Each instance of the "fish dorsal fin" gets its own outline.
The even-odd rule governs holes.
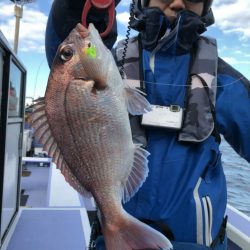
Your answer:
[[[133,115],[141,115],[147,112],[151,111],[151,107],[149,102],[147,100],[143,95],[145,95],[145,93],[136,88],[129,85],[128,81],[124,81],[125,85],[124,89],[125,93],[125,97],[127,108],[129,113]]]
[[[82,186],[78,180],[73,174],[67,164],[54,138],[47,119],[45,108],[45,102],[44,98],[34,105],[34,110],[29,120],[31,120],[32,126],[35,130],[35,136],[43,146],[43,150],[47,152],[49,157],[51,157],[56,166],[61,172],[64,176],[66,181],[78,192],[87,197],[93,196],[85,189]]]
[[[130,200],[131,197],[137,192],[144,182],[148,175],[148,162],[147,158],[150,154],[149,152],[142,148],[141,149],[141,145],[136,144],[135,146],[134,157],[133,166],[124,187],[123,198],[124,199],[122,199],[124,203]]]

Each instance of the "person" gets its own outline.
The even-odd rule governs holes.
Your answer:
[[[70,32],[77,24],[77,23],[81,23],[81,17],[84,5],[86,1],[84,0],[60,0],[54,0],[52,6],[47,22],[45,37],[45,48],[47,60],[49,67],[51,67],[52,63],[58,47],[63,40],[67,37]],[[91,8],[88,16],[87,17],[87,23],[93,23],[100,33],[105,30],[108,22],[108,17],[107,13],[103,11],[99,11],[95,8]],[[106,46],[111,49],[116,41],[117,37],[117,24],[115,19],[114,23],[111,31],[103,40]],[[115,0],[115,5],[116,5],[122,0]]]
[[[221,159],[220,146],[220,133],[238,154],[250,162],[250,149],[248,145],[250,140],[250,82],[242,75],[219,57],[217,51],[216,40],[202,35],[208,26],[214,23],[211,0],[136,0],[132,7],[131,27],[137,31],[139,35],[118,43],[114,51],[114,55],[124,77],[128,79],[137,79],[140,88],[146,92],[148,101],[153,105],[155,113],[161,108],[165,113],[157,119],[150,118],[130,117],[134,142],[140,143],[150,152],[149,161],[149,175],[143,185],[131,200],[124,205],[125,209],[132,215],[165,234],[172,242],[175,250],[215,249],[220,250],[227,249],[226,222],[227,187]],[[52,37],[57,33],[60,37],[57,42],[62,41],[74,26],[79,15],[60,6],[61,0],[55,0],[48,21],[46,37],[46,46],[49,65],[58,45]],[[108,40],[103,40],[109,48],[113,46],[117,33],[114,23],[114,28]],[[98,237],[96,244],[96,249],[105,249],[102,237]],[[61,29],[61,25],[65,20],[65,15],[68,20],[73,20],[66,29]],[[96,22],[96,28],[100,28]]]

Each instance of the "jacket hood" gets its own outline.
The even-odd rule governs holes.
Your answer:
[[[204,9],[202,15],[202,19],[207,27],[211,25],[215,22],[213,13],[211,8],[213,1],[214,0],[206,0],[204,3]],[[148,6],[150,0],[135,0],[137,9],[138,7],[138,2],[140,2],[139,5],[143,8]]]

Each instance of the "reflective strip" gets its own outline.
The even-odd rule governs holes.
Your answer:
[[[155,67],[155,53],[157,53],[153,51],[150,57],[150,61],[149,62],[151,71],[154,73]]]
[[[209,242],[211,245],[212,241],[212,234],[213,218],[213,209],[210,197],[206,197],[208,207],[209,215],[209,223],[210,227],[209,232]]]
[[[210,198],[207,196],[205,197],[203,197],[202,200],[204,209],[205,225],[205,242],[206,246],[210,246],[212,242],[212,234],[211,236],[212,224],[212,206]]]
[[[198,190],[202,180],[200,177],[194,189],[193,194],[196,207],[196,221],[197,225],[196,226],[197,240],[197,244],[203,244],[203,228],[202,213],[202,209],[201,202],[199,196]]]
[[[205,221],[204,220],[205,226],[205,242],[206,246],[207,246],[211,245],[209,243],[209,231],[210,231],[209,227],[210,229],[209,224],[209,213],[206,199],[204,196],[202,199],[204,209],[204,213]]]

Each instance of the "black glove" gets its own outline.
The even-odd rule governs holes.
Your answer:
[[[86,1],[82,0],[55,0],[52,7],[52,16],[55,27],[55,30],[59,37],[63,40],[67,37],[70,32],[77,24],[77,23],[81,23],[81,17],[84,5]],[[101,33],[106,30],[106,28],[108,21],[108,17],[107,12],[100,11],[92,8],[87,18],[87,23],[93,23],[99,32]],[[115,19],[112,29],[110,33],[107,37],[103,38],[103,41],[108,48],[111,49],[117,38],[117,24]],[[117,6],[120,0],[115,0],[115,3]]]

